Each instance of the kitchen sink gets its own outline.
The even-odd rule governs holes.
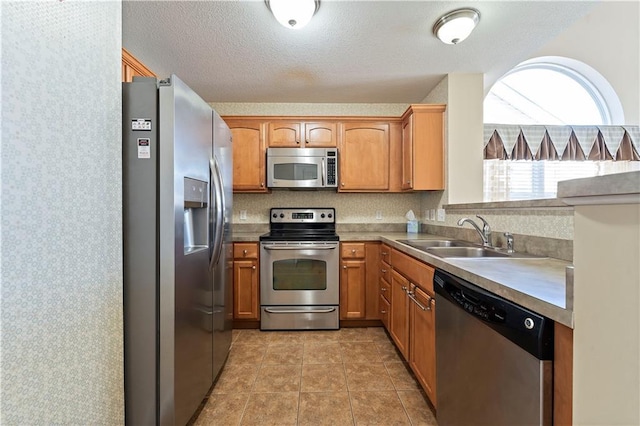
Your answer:
[[[543,257],[520,252],[514,252],[510,253],[502,249],[496,248],[480,247],[477,246],[473,247],[432,247],[423,249],[425,252],[443,258],[541,258]]]
[[[408,245],[429,254],[443,258],[540,258],[542,257],[521,252],[514,252],[510,253],[501,248],[484,247],[470,242],[458,240],[427,240],[429,239],[417,240],[398,240],[398,242]]]
[[[439,247],[472,247],[475,245],[469,242],[457,240],[398,240],[398,242],[405,244],[418,249],[423,250],[430,248]]]
[[[498,258],[511,257],[508,253],[482,247],[433,247],[425,249],[426,252],[443,258],[458,257],[470,258],[489,257],[493,258],[498,257]]]

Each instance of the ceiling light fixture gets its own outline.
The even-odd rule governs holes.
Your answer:
[[[309,23],[311,19],[318,10],[320,6],[320,0],[265,0],[265,3],[279,23],[288,28],[293,29],[300,29]]]
[[[480,12],[472,8],[464,8],[452,11],[446,14],[437,20],[433,27],[433,32],[436,37],[446,44],[457,44],[464,40],[469,36],[480,20]]]

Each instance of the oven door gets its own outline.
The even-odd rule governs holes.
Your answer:
[[[260,293],[262,306],[302,306],[339,305],[339,251],[337,242],[261,242],[261,264]]]

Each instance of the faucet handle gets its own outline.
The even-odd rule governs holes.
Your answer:
[[[491,228],[487,221],[482,217],[479,215],[477,215],[475,216],[483,222],[483,230],[485,233],[489,232],[489,233],[491,232]]]
[[[514,251],[514,239],[512,234],[508,232],[504,232],[503,235],[505,236],[507,245],[507,252],[509,253],[513,253]]]

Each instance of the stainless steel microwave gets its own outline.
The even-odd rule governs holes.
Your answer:
[[[336,188],[338,180],[338,167],[337,162],[338,150],[334,148],[267,148],[267,186],[273,188],[309,189]]]

